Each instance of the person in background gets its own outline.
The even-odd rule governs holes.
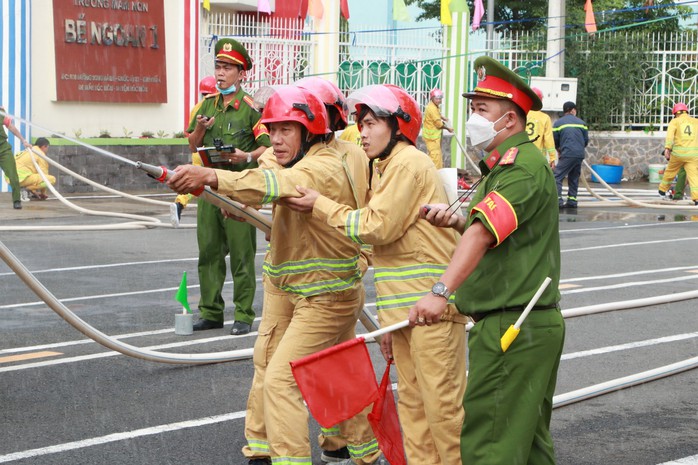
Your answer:
[[[261,116],[255,107],[252,99],[241,87],[240,83],[252,66],[252,61],[244,47],[237,41],[226,38],[217,41],[215,47],[215,62],[216,92],[204,98],[188,128],[190,149],[193,153],[201,146],[233,146],[229,151],[220,152],[221,161],[214,164],[216,169],[237,172],[256,167],[256,160],[270,144],[268,132],[265,126],[260,122]],[[235,319],[230,333],[237,336],[249,333],[255,316],[252,305],[256,288],[255,266],[256,240],[256,230],[252,225],[225,218],[219,208],[210,203],[199,199],[197,211],[197,238],[199,249],[198,267],[201,296],[199,303],[200,319],[194,326],[195,331],[223,328],[225,302],[221,294],[226,275],[226,255],[230,254],[230,267],[233,280],[235,313]]]
[[[213,76],[207,76],[200,80],[199,85],[199,92],[201,99],[190,112],[189,122],[193,119],[197,113],[205,97],[209,95],[217,92],[216,87],[216,78]],[[194,195],[188,194],[186,195],[178,195],[172,205],[170,205],[170,217],[171,223],[175,228],[179,226],[182,212]],[[198,152],[191,152],[192,164],[199,166],[203,166],[203,163]]]
[[[26,149],[31,149],[32,145],[25,139],[13,123],[11,118],[7,115],[4,108],[0,106],[0,116],[3,122],[2,129],[0,132],[0,167],[7,179],[12,189],[13,209],[22,209],[21,198],[21,190],[14,156],[12,147],[9,143],[7,134],[5,131],[5,127],[16,137],[20,140]]]
[[[349,108],[355,111],[365,152],[370,161],[371,196],[366,206],[359,209],[326,196],[309,186],[298,185],[303,197],[286,199],[287,203],[300,211],[312,212],[312,218],[325,223],[334,229],[337,236],[348,238],[357,244],[372,244],[378,318],[383,327],[405,320],[411,307],[424,292],[430,289],[439,293],[447,308],[441,323],[422,328],[404,328],[382,336],[381,350],[386,360],[394,357],[398,375],[398,410],[407,458],[410,464],[451,465],[460,461],[459,433],[463,419],[462,396],[465,389],[465,325],[469,319],[457,312],[449,292],[438,288],[436,281],[446,267],[457,243],[457,236],[453,230],[432,227],[429,223],[419,218],[419,208],[426,203],[442,203],[448,200],[434,163],[415,147],[421,124],[421,113],[415,100],[403,89],[390,85],[371,85],[359,89],[347,97]]]
[[[441,149],[441,142],[443,129],[453,132],[452,128],[447,125],[448,119],[441,114],[440,109],[444,97],[443,92],[439,89],[433,89],[430,93],[430,101],[425,109],[423,126],[422,131],[422,137],[425,143],[429,157],[430,157],[437,169],[443,168],[443,155]]]
[[[354,124],[347,125],[345,129],[341,133],[339,136],[339,139],[358,145],[356,146],[361,146],[361,137],[360,132],[356,123],[352,123]]]
[[[560,156],[554,172],[557,188],[559,208],[576,209],[578,205],[577,198],[578,186],[582,163],[585,157],[585,149],[589,141],[587,124],[577,117],[576,103],[568,101],[563,104],[563,116],[553,124],[553,135],[556,148]],[[566,202],[563,201],[562,190],[562,180],[567,178],[568,189]]]
[[[555,143],[552,130],[552,123],[550,117],[542,111],[530,110],[527,115],[526,131],[534,145],[541,151],[546,158],[552,169],[555,169],[557,157],[557,152],[555,148]],[[543,93],[538,87],[532,87],[533,92],[538,96],[541,101],[543,100]]]
[[[526,115],[530,109],[541,109],[541,101],[520,77],[491,57],[479,57],[473,63],[479,79],[473,91],[462,95],[469,99],[472,113],[467,123],[470,139],[488,154],[481,164],[483,178],[467,209],[467,216],[455,214],[444,205],[428,205],[420,210],[421,216],[436,226],[456,229],[462,235],[448,267],[439,280],[446,291],[455,290],[455,301],[459,312],[471,316],[476,323],[468,335],[468,383],[463,402],[465,416],[460,439],[462,464],[533,465],[554,465],[555,461],[550,425],[553,398],[564,341],[565,325],[558,305],[560,268],[559,214],[555,198],[556,184],[550,167],[530,141],[525,130]],[[436,326],[447,308],[447,300],[433,292],[421,298],[409,312],[409,321],[417,328],[426,325]],[[515,323],[547,277],[552,280],[521,327],[521,333],[504,352],[500,340],[507,328]]]
[[[687,176],[691,197],[695,205],[698,205],[698,119],[691,117],[688,113],[688,107],[683,103],[676,103],[672,110],[674,117],[670,123],[667,131],[664,154],[666,159],[669,160],[658,188],[658,192],[661,198],[666,198],[666,193],[680,169],[684,168]],[[683,197],[683,189],[680,196]],[[677,192],[679,187],[677,182]]]
[[[32,159],[34,159],[39,168],[51,185],[55,184],[56,178],[49,174],[49,166],[46,160],[36,155],[32,155],[31,151],[40,150],[42,154],[47,155],[49,150],[50,143],[47,138],[41,137],[35,141],[32,149],[25,150],[16,154],[15,159],[20,186],[28,192],[28,196],[33,200],[46,200],[48,197],[46,193],[47,189],[46,184],[36,168]]]
[[[339,153],[325,143],[329,132],[327,112],[323,103],[315,94],[296,86],[279,86],[266,103],[261,121],[269,126],[271,139],[279,169],[253,169],[237,172],[186,165],[177,167],[174,174],[168,181],[168,186],[180,193],[192,192],[205,185],[244,204],[253,205],[274,202],[269,252],[263,268],[268,282],[288,295],[293,308],[278,310],[291,316],[273,353],[266,363],[263,384],[264,437],[250,447],[249,465],[278,464],[312,465],[307,409],[291,371],[289,362],[353,338],[355,325],[365,299],[360,262],[360,246],[347,238],[337,235],[323,222],[288,208],[285,203],[290,197],[299,195],[295,187],[301,185],[314,188],[331,198],[356,207],[356,197]],[[370,409],[365,409],[362,413],[342,423],[339,428],[348,441],[353,463],[363,465],[385,463],[365,417]],[[260,337],[269,342],[268,332],[274,329],[266,326],[260,330]],[[277,311],[278,307],[265,307],[265,312]],[[260,356],[260,347],[255,345],[255,355]]]

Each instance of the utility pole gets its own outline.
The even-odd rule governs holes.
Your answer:
[[[486,30],[486,47],[488,51],[487,54],[492,57],[492,52],[494,48],[494,0],[487,0],[487,6],[486,19],[487,23]],[[552,0],[553,3],[556,0]]]
[[[566,9],[564,0],[562,1],[550,0],[548,7],[547,51],[546,73],[546,77],[551,78],[558,78],[564,76],[564,52],[562,52],[564,46],[565,14]]]

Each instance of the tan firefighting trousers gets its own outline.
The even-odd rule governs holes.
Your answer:
[[[465,349],[466,333],[464,324],[446,321],[430,326],[407,328],[393,332],[392,338],[393,352],[398,374],[398,411],[408,463],[422,465],[460,465],[460,434],[464,417],[462,402],[466,384]]]
[[[441,149],[441,139],[434,140],[424,139],[425,144],[430,158],[433,162],[437,169],[443,168],[443,157]]]
[[[31,174],[25,178],[20,182],[20,186],[29,190],[30,191],[40,191],[45,192],[47,187],[41,176],[38,174]],[[50,175],[46,175],[47,180],[53,185],[55,184],[56,180],[55,176]]]
[[[283,291],[270,284],[264,275],[264,307],[253,357],[255,373],[247,404],[245,433],[248,444],[242,450],[246,458],[257,457],[293,458],[294,463],[311,463],[308,424],[308,413],[291,373],[289,362],[335,344],[355,337],[355,324],[364,302],[363,287],[341,293],[324,295],[303,299]],[[357,464],[370,464],[379,456],[378,447],[366,417],[370,407],[362,413],[338,426],[340,434],[319,437],[320,447],[326,450],[335,450],[346,445]],[[328,432],[334,433],[337,429],[331,428]]]
[[[681,168],[684,167],[686,172],[690,189],[691,199],[695,201],[698,200],[698,157],[694,156],[678,156],[672,154],[666,168],[661,182],[658,188],[661,192],[666,192],[669,188],[675,177]]]

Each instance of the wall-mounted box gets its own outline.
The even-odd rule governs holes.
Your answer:
[[[568,101],[576,102],[577,96],[577,78],[559,78],[531,77],[530,86],[539,88],[543,93],[543,111],[551,111],[562,112],[563,104]]]

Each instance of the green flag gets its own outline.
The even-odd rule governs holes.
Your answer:
[[[192,313],[190,307],[188,303],[187,282],[187,273],[188,272],[184,271],[180,285],[178,290],[175,296],[175,300],[181,303],[183,307],[188,313]]]
[[[393,0],[393,20],[407,22],[412,21],[410,16],[407,8],[405,4],[404,0]]]

